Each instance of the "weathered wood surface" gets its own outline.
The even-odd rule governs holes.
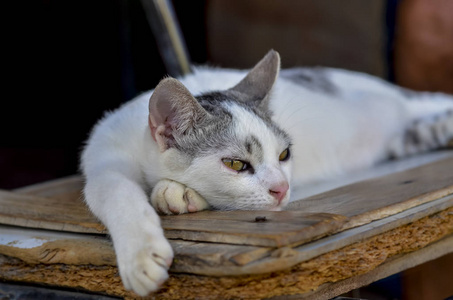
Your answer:
[[[301,201],[290,203],[286,209],[294,211],[334,213],[350,218],[343,229],[354,227],[395,214],[410,208],[453,193],[453,158],[449,158],[405,171],[349,185],[310,197]]]
[[[87,208],[79,198],[67,198],[67,202],[60,199],[43,197],[31,195],[26,195],[0,190],[0,223],[2,224],[33,228],[39,228],[63,231],[74,232],[99,233],[105,232],[104,226],[100,224],[96,218],[89,212]]]
[[[36,264],[40,263],[47,264],[52,264],[59,263],[71,265],[85,264],[96,265],[116,265],[116,257],[111,243],[108,238],[100,236],[41,230],[8,226],[0,226],[0,253],[13,257],[19,258],[25,262],[32,264]]]
[[[291,203],[285,212],[250,212],[246,211],[232,212],[203,212],[178,216],[162,216],[162,224],[168,238],[204,242],[212,242],[270,247],[280,247],[304,243],[335,232],[362,225],[431,201],[453,193],[453,157],[402,172],[353,184],[302,200]],[[82,202],[80,190],[82,186],[81,178],[73,177],[66,181],[59,181],[33,186],[12,192],[0,191],[0,224],[77,232],[106,233],[105,229],[87,210]],[[266,222],[255,222],[255,217],[266,216]]]
[[[267,211],[251,212],[238,211],[226,212],[215,212],[207,211],[194,214],[189,214],[178,216],[162,216],[162,225],[165,229],[167,238],[215,242],[274,247],[278,247],[294,243],[300,243],[324,236],[339,229],[347,219],[339,215],[318,213],[310,214],[302,212],[271,212]],[[21,194],[5,191],[0,191],[0,223],[4,224],[24,227],[48,229],[72,232],[91,233],[108,233],[105,229],[87,209],[78,193],[61,194],[55,198],[42,197],[29,194]],[[261,217],[257,222],[256,217]],[[46,190],[41,187],[41,191]]]
[[[210,276],[225,276],[266,273],[284,270],[304,261],[307,261],[321,255],[369,238],[416,221],[424,217],[436,214],[447,209],[453,210],[453,194],[407,210],[396,215],[377,220],[369,224],[347,230],[300,246],[276,248],[214,243],[205,243],[176,240],[169,240],[175,252],[175,260],[170,271],[176,273],[186,273]],[[28,263],[60,264],[75,265],[116,265],[114,252],[111,244],[107,237],[73,233],[64,233],[23,228],[1,226],[0,231],[0,253],[17,258]]]
[[[200,296],[208,299],[259,298],[295,294],[310,295],[309,291],[319,288],[320,294],[327,285],[331,286],[323,291],[343,291],[356,282],[365,282],[366,275],[380,269],[376,276],[400,271],[408,266],[404,262],[407,254],[442,240],[441,246],[423,256],[423,260],[429,260],[442,253],[452,251],[453,217],[453,157],[414,169],[349,185],[290,204],[287,212],[206,212],[161,218],[163,225],[175,252],[175,260],[172,266],[170,279],[156,297],[175,299],[189,299]],[[78,176],[67,179],[33,186],[10,192],[0,190],[0,223],[22,227],[0,226],[0,277],[5,280],[36,282],[67,287],[79,287],[112,295],[134,298],[133,294],[125,291],[118,276],[112,245],[105,235],[105,229],[85,208],[81,199],[82,181]],[[266,218],[265,222],[255,222],[257,216]],[[389,264],[400,259],[398,264]],[[332,283],[341,281],[344,285]]]
[[[271,247],[279,247],[307,242],[327,235],[339,230],[346,221],[345,217],[333,214],[316,213],[312,214],[299,211],[269,212],[270,211],[239,211],[219,212],[206,211],[195,214],[187,214],[179,216],[168,216],[162,217],[162,223],[165,230],[165,235],[171,239],[181,239],[195,241],[200,241],[235,244]]]
[[[149,299],[259,299],[271,297],[293,295],[313,296],[312,291],[318,289],[319,293],[312,299],[328,299],[362,282],[393,274],[412,266],[421,263],[452,251],[453,219],[453,207],[422,218],[407,224],[323,254],[280,271],[238,276],[203,276],[172,272],[169,279],[161,290]],[[138,298],[133,293],[124,291],[116,267],[108,266],[53,264],[28,264],[22,260],[0,255],[0,279],[4,280],[26,282],[37,282],[62,287],[83,289],[131,299]],[[422,250],[421,255],[417,255]]]
[[[320,286],[314,291],[306,293],[302,295],[275,297],[273,300],[289,300],[293,299],[316,300],[331,299],[337,296],[358,288],[366,286],[379,280],[408,269],[443,256],[452,253],[453,239],[453,234],[446,237],[423,248],[416,251],[403,254],[399,254],[389,258],[385,262],[369,272],[355,276],[333,283],[326,283]],[[423,300],[428,298],[419,298]]]

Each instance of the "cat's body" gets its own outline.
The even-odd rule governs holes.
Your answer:
[[[298,187],[371,166],[390,157],[400,157],[442,147],[453,137],[453,98],[444,94],[414,93],[364,74],[327,68],[282,70],[274,85],[279,69],[279,55],[272,51],[250,72],[209,68],[200,68],[180,80],[183,85],[173,79],[165,79],[154,91],[143,94],[107,116],[95,127],[82,156],[82,167],[87,180],[85,195],[87,203],[109,230],[115,246],[121,275],[125,286],[143,295],[157,288],[166,279],[168,267],[171,263],[172,251],[159,225],[159,218],[149,202],[159,211],[165,213],[181,213],[202,210],[210,206],[220,209],[256,209],[279,210],[290,200],[290,187]],[[202,95],[195,100],[188,91],[195,95]]]

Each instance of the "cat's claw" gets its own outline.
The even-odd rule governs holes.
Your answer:
[[[162,284],[168,279],[168,270],[171,264],[173,257],[173,252],[171,246],[161,233],[157,236],[152,236],[146,243],[146,239],[137,240],[135,244],[124,245],[118,252],[118,262],[120,274],[124,285],[127,290],[131,290],[141,296],[145,296],[159,289]]]
[[[203,197],[194,190],[178,182],[170,180],[164,179],[157,183],[152,192],[151,197],[151,205],[160,213],[169,215],[174,214],[181,214],[200,211],[209,208],[209,205]]]

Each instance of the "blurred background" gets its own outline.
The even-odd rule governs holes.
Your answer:
[[[161,58],[141,1],[136,0],[62,1],[37,0],[33,1],[9,1],[2,5],[2,63],[4,95],[0,112],[0,188],[10,189],[77,173],[79,154],[91,128],[104,112],[115,108],[139,93],[153,88],[167,72]],[[331,0],[306,1],[294,0],[277,1],[265,0],[173,0],[173,4],[192,63],[238,68],[251,68],[271,47],[281,53],[283,67],[320,65],[350,69],[370,73],[414,89],[453,92],[453,2],[438,0],[427,1],[417,0],[345,0],[333,5]]]
[[[0,189],[12,189],[77,173],[79,154],[92,127],[106,110],[111,110],[140,93],[153,88],[167,73],[140,0],[55,1],[49,0],[8,1],[1,4],[2,85],[4,93],[0,111]],[[345,0],[341,1],[321,0],[314,1],[288,0],[282,1],[260,0],[172,0],[192,63],[235,68],[251,68],[271,47],[281,53],[283,67],[320,65],[367,72],[412,89],[453,93],[453,1],[443,0]],[[401,295],[400,276],[396,275],[382,285],[375,285],[381,294],[388,290],[388,296],[372,299],[398,299]],[[428,274],[423,280],[451,275],[436,274],[437,268],[410,273],[405,278],[412,278],[412,283],[421,280],[418,274]],[[406,289],[406,294],[413,292],[415,299],[437,299],[419,297],[422,293],[420,289]]]

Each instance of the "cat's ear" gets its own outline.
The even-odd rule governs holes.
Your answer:
[[[267,108],[269,94],[278,76],[280,68],[280,57],[277,51],[270,50],[255,66],[246,76],[246,77],[230,90],[241,94],[241,100],[248,102],[255,102],[260,106]]]
[[[149,101],[149,126],[151,130],[151,135],[158,145],[161,152],[162,152],[175,145],[175,136],[187,134],[189,132],[200,123],[210,117],[209,113],[204,110],[198,102],[182,83],[173,78],[166,78],[161,81],[155,89]]]

